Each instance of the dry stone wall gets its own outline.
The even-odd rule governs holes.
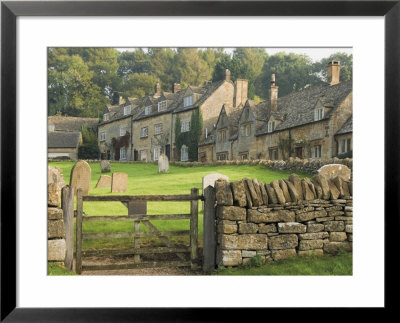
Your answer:
[[[320,255],[325,253],[336,254],[340,249],[352,250],[352,182],[339,177],[329,178],[322,175],[316,175],[311,179],[307,178],[301,179],[297,174],[293,174],[287,179],[276,180],[269,183],[262,183],[255,179],[246,178],[240,181],[230,182],[221,179],[215,182],[217,208],[216,213],[217,248],[216,261],[218,266],[237,266],[245,263],[255,256],[260,256],[265,263],[283,259],[290,257],[311,254]]]

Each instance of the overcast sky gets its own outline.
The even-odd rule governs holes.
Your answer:
[[[314,61],[312,62],[318,61],[323,58],[327,58],[332,54],[338,52],[344,52],[351,55],[353,51],[352,48],[346,47],[334,47],[336,48],[328,47],[320,47],[322,48],[310,47],[303,48],[297,47],[290,47],[286,48],[282,47],[280,48],[272,47],[270,48],[265,48],[266,52],[271,55],[275,54],[275,53],[283,51],[289,53],[304,54],[310,57]],[[130,50],[134,50],[134,48],[118,48],[118,50],[123,51]],[[231,48],[226,48],[227,53],[228,52],[230,53],[234,50]]]

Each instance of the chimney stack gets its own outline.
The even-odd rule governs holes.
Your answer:
[[[157,83],[155,86],[155,90],[154,97],[160,97],[161,95],[161,88],[160,83]]]
[[[327,81],[330,85],[334,85],[340,83],[340,62],[338,61],[332,61],[328,63],[327,68]]]
[[[231,73],[229,69],[226,69],[225,74],[225,80],[229,82],[230,80]]]
[[[236,79],[235,85],[234,96],[234,107],[244,106],[248,98],[248,80],[244,79]]]
[[[177,83],[174,83],[173,88],[173,93],[176,93],[180,91],[181,89],[181,84]]]
[[[269,93],[270,98],[270,102],[272,111],[276,112],[278,108],[278,89],[279,87],[275,85],[275,74],[272,74],[271,77],[271,81]]]

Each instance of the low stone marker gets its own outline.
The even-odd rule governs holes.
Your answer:
[[[112,174],[111,191],[112,192],[126,192],[127,188],[128,176],[128,174],[120,172],[117,172]]]
[[[70,184],[70,185],[74,190],[75,197],[77,194],[77,189],[81,188],[82,190],[83,195],[88,195],[90,188],[91,173],[91,169],[88,163],[85,161],[79,160],[73,167],[71,171]]]
[[[215,187],[215,181],[219,179],[223,179],[227,181],[229,181],[229,180],[228,176],[218,173],[211,173],[213,174],[209,174],[203,177],[202,182],[202,188],[204,193],[205,188],[209,186]]]
[[[167,173],[169,170],[169,163],[168,158],[165,154],[161,154],[159,157],[158,162],[158,172],[161,173]]]
[[[128,214],[131,215],[143,215],[147,214],[147,201],[130,201],[128,204]]]
[[[101,168],[101,173],[106,173],[111,172],[110,163],[109,161],[105,160],[101,160],[100,164]]]
[[[95,187],[98,188],[107,188],[111,187],[111,183],[112,179],[111,176],[105,175],[101,175]]]
[[[333,178],[337,176],[341,176],[344,180],[349,181],[351,177],[351,171],[346,165],[338,164],[328,164],[323,166],[318,170],[318,174],[325,176],[327,178]]]

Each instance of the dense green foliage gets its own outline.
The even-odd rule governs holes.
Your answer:
[[[163,91],[171,91],[174,83],[180,83],[183,88],[189,85],[200,86],[211,80],[218,81],[225,78],[225,69],[231,70],[231,80],[234,81],[238,78],[249,80],[248,95],[250,99],[265,99],[269,97],[268,90],[272,73],[276,73],[276,83],[279,87],[279,95],[282,96],[326,80],[326,65],[331,60],[339,60],[341,64],[341,80],[352,80],[352,56],[344,53],[336,53],[318,62],[313,62],[309,56],[283,52],[268,56],[264,48],[235,48],[232,53],[228,53],[221,48],[200,49],[196,48],[154,48],[142,49],[138,48],[133,51],[119,51],[114,48],[48,48],[48,89],[49,115],[61,114],[70,116],[101,117],[105,106],[109,104],[118,104],[120,97],[140,97],[154,93],[154,85],[159,82]]]
[[[82,143],[78,148],[78,158],[81,159],[95,159],[99,158],[99,149],[97,141],[97,133],[91,127],[83,126],[81,129],[82,139]]]

